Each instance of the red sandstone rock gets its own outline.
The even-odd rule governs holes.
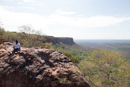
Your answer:
[[[2,39],[0,37],[0,44],[2,44]]]
[[[5,45],[0,45],[0,87],[90,87],[87,83],[80,71],[71,61],[70,59],[65,56],[60,52],[53,50],[37,48],[21,48],[21,51],[17,54],[13,54],[11,55],[7,52],[13,50],[12,45],[14,44],[7,42],[3,44]]]

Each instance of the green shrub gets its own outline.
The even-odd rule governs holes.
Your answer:
[[[5,32],[4,28],[1,28],[0,26],[0,36],[2,37],[3,36]]]
[[[66,53],[62,53],[69,58],[70,60],[71,58],[71,60],[74,64],[78,64],[79,62],[79,60],[71,55],[70,53],[64,52]]]
[[[44,44],[43,48],[47,48],[48,49],[52,48],[53,43],[46,43],[48,42],[44,43]]]

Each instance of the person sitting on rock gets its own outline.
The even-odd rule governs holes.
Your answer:
[[[10,51],[11,55],[13,53],[18,53],[16,52],[20,51],[20,42],[19,44],[17,39],[15,44],[14,42],[13,48],[15,49],[11,52]]]

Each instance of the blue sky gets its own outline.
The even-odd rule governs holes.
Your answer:
[[[0,26],[5,28],[5,30],[10,31],[17,31],[19,30],[19,26],[26,25],[31,25],[35,30],[39,30],[43,34],[49,35],[57,37],[72,37],[75,39],[130,39],[130,10],[129,12],[130,4],[130,0],[0,0],[0,21],[4,24]]]

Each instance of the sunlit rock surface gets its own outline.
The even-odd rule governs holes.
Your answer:
[[[19,53],[10,55],[11,54],[7,52],[13,50],[13,43],[7,42],[2,45],[0,45],[0,87],[89,87],[85,79],[78,68],[72,63],[70,59],[65,56],[60,52],[53,50],[38,48],[21,48],[21,50]]]

